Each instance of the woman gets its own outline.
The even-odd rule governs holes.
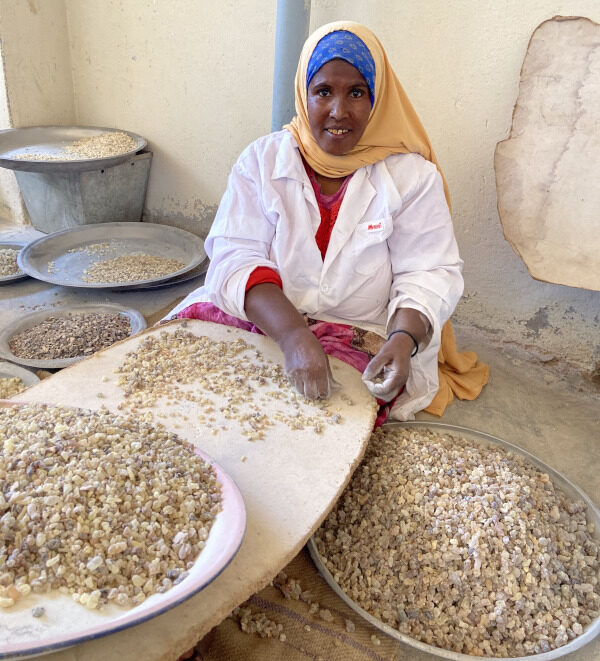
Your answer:
[[[332,382],[326,351],[361,369],[366,386],[382,403],[393,401],[393,416],[405,420],[428,405],[438,390],[437,360],[443,323],[449,318],[463,291],[462,264],[455,241],[443,180],[425,132],[389,64],[379,41],[366,27],[349,21],[325,25],[309,37],[302,51],[296,77],[296,117],[283,130],[258,139],[243,152],[232,170],[226,191],[205,244],[211,262],[204,287],[190,294],[173,312],[179,317],[192,317],[236,325],[272,336],[284,354],[285,370],[294,387],[309,398],[328,397]]]

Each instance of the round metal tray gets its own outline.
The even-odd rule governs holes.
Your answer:
[[[435,422],[412,421],[385,423],[384,428],[430,429],[435,432],[453,434],[489,447],[499,446],[522,456],[549,475],[554,485],[558,487],[569,497],[583,500],[588,508],[587,519],[595,524],[595,534],[597,538],[600,530],[600,511],[591,499],[578,487],[564,476],[527,451],[506,441],[488,434],[467,428]],[[476,659],[494,659],[499,657],[483,657],[464,654],[430,645],[410,637],[384,623],[367,612],[346,595],[332,576],[318,552],[314,539],[311,537],[307,544],[308,549],[312,559],[323,578],[334,591],[348,606],[369,623],[391,637],[405,644],[437,657],[454,661],[472,661]],[[563,646],[547,652],[520,657],[502,657],[502,661],[548,661],[565,656],[587,644],[600,632],[600,616],[584,629],[583,633]]]
[[[136,310],[113,304],[85,304],[38,311],[21,317],[0,330],[0,356],[12,362],[26,366],[47,369],[63,368],[90,356],[89,354],[69,358],[49,359],[31,359],[21,358],[13,354],[9,347],[9,340],[13,335],[39,324],[49,317],[62,317],[78,313],[119,313],[129,318],[131,327],[131,336],[146,328],[146,322],[143,316]]]
[[[18,256],[18,266],[30,276],[56,285],[89,288],[127,288],[170,280],[191,270],[206,259],[203,240],[192,233],[172,226],[142,222],[115,222],[85,225],[47,235],[28,244]],[[83,280],[83,271],[91,267],[95,262],[140,253],[174,259],[183,262],[185,266],[168,274],[129,282],[87,282]],[[102,253],[88,249],[95,244],[103,244]]]
[[[0,130],[0,167],[23,171],[52,173],[57,172],[75,172],[95,170],[113,166],[125,161],[146,146],[147,142],[143,137],[129,131],[114,128],[78,126],[35,126]],[[135,140],[135,147],[119,155],[98,158],[69,160],[28,160],[17,156],[28,154],[43,154],[54,158],[64,156],[65,148],[80,139],[97,136],[108,132],[112,133],[117,132],[127,134]]]
[[[10,241],[0,241],[0,249],[13,249],[21,251],[23,247],[28,244],[26,242]],[[29,277],[27,273],[21,271],[18,273],[4,276],[0,276],[0,284],[8,283],[25,278]]]
[[[7,378],[18,377],[26,387],[32,386],[40,381],[39,377],[33,372],[25,368],[10,362],[0,361],[0,378]]]

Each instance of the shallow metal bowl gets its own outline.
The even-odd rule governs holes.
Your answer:
[[[11,608],[3,609],[1,622],[3,629],[0,642],[0,659],[4,661],[15,661],[59,652],[74,645],[112,635],[147,621],[166,612],[191,598],[210,584],[228,567],[241,547],[246,532],[247,516],[244,499],[234,480],[221,465],[199,448],[194,447],[192,451],[211,465],[221,489],[222,502],[221,507],[210,530],[203,549],[189,569],[189,576],[166,592],[153,594],[141,604],[128,609],[107,606],[104,610],[87,610],[79,617],[75,617],[65,626],[70,611],[64,608],[65,601],[69,607],[73,602],[70,595],[64,595],[56,590],[48,593],[27,595]],[[37,605],[42,606],[47,611],[43,621],[32,624],[31,608]],[[0,407],[18,407],[26,403],[0,399]],[[101,658],[115,658],[107,644],[108,651]],[[75,653],[65,655],[73,659]]]
[[[0,361],[0,378],[7,378],[18,377],[26,387],[28,387],[37,383],[41,380],[33,371],[7,361]]]
[[[487,447],[501,447],[524,457],[531,463],[549,475],[554,485],[558,487],[570,498],[584,501],[587,507],[587,520],[595,524],[595,535],[597,539],[600,529],[600,510],[586,494],[566,477],[543,462],[535,456],[523,449],[506,441],[488,434],[467,428],[442,423],[414,421],[412,422],[393,422],[384,424],[384,428],[429,429],[435,432],[452,434],[478,443]],[[427,644],[406,635],[384,623],[367,612],[346,595],[334,579],[318,552],[315,541],[312,537],[307,544],[309,552],[319,572],[327,583],[344,602],[360,616],[372,625],[389,636],[409,646],[440,658],[456,661],[472,661],[476,659],[491,659],[500,657],[476,656],[456,652]],[[565,645],[548,652],[519,657],[501,657],[505,661],[549,661],[565,656],[587,644],[600,632],[600,616],[585,628],[584,632]]]
[[[16,334],[41,323],[49,317],[65,317],[72,314],[91,313],[118,313],[129,318],[131,329],[130,336],[135,334],[146,328],[146,322],[141,313],[136,310],[115,304],[81,304],[52,309],[51,308],[24,315],[0,330],[0,356],[14,363],[31,367],[50,369],[64,368],[92,355],[90,354],[67,358],[49,359],[28,359],[19,357],[13,354],[9,346],[9,340]]]
[[[7,129],[0,131],[0,167],[14,170],[45,173],[70,172],[77,172],[107,168],[122,163],[146,146],[147,142],[142,136],[125,130],[103,127],[73,126],[36,126]],[[77,140],[115,132],[128,134],[136,143],[132,149],[117,155],[105,157],[67,160],[50,160],[64,155],[65,148]],[[21,157],[28,154],[41,154],[49,156],[49,160],[29,160]]]

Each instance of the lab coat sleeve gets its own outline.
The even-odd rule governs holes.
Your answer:
[[[388,240],[393,274],[388,311],[388,326],[398,308],[414,308],[425,314],[431,324],[434,338],[439,337],[442,325],[451,315],[463,292],[462,263],[460,258],[449,211],[444,195],[442,180],[437,168],[431,163],[423,160],[420,164],[421,170],[417,185],[406,194],[400,209],[393,217],[393,231]]]
[[[275,233],[275,221],[269,218],[262,205],[262,172],[256,164],[256,155],[247,149],[233,168],[228,180],[228,184],[205,244],[206,251],[211,260],[205,282],[210,301],[225,312],[238,318],[247,320],[244,309],[246,281],[257,266],[268,266],[278,273],[277,265],[269,258],[270,247]]]

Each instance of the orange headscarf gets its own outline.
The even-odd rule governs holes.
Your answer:
[[[295,80],[295,106],[297,115],[285,126],[294,136],[305,159],[315,171],[325,176],[337,178],[349,175],[361,167],[381,160],[394,153],[418,153],[435,164],[444,178],[426,132],[395,74],[377,37],[363,25],[348,21],[339,21],[324,25],[309,36],[301,52]],[[308,120],[306,75],[309,61],[315,47],[324,36],[338,30],[350,31],[361,39],[370,51],[376,67],[374,103],[365,131],[353,149],[346,154],[339,156],[330,154],[321,149],[311,132]],[[444,189],[447,202],[450,207],[449,191],[444,179]]]

